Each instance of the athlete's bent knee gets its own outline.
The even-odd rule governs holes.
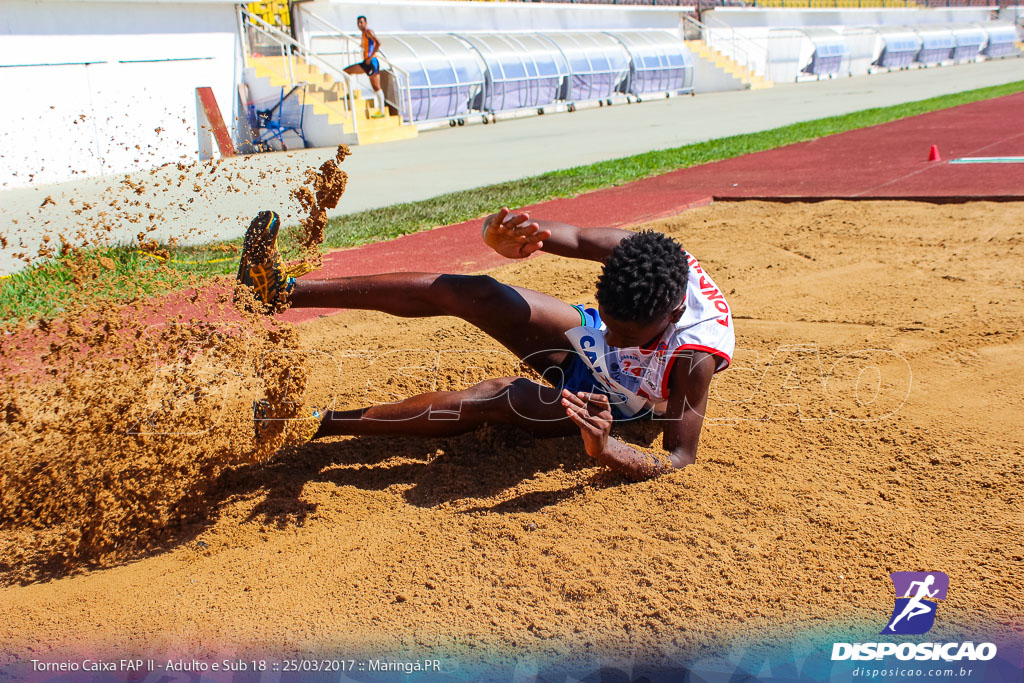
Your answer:
[[[494,423],[505,423],[514,417],[509,394],[517,378],[507,377],[485,380],[469,388],[465,393],[461,402],[460,410],[463,415],[471,414],[479,420]]]
[[[508,287],[491,276],[481,275],[442,275],[437,280],[442,307],[452,316],[467,318],[474,318],[486,313],[500,310],[505,303]]]
[[[494,378],[482,381],[470,388],[470,391],[480,400],[491,400],[506,395],[518,378]]]

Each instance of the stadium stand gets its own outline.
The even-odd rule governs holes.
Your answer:
[[[482,93],[485,80],[485,66],[473,48],[454,35],[435,34],[431,35],[381,35],[381,42],[389,59],[408,73],[408,80],[400,79],[400,85],[410,89],[411,108],[402,108],[402,118],[407,121],[418,121],[434,119],[458,119],[469,114],[471,102]]]
[[[664,32],[638,31],[634,32],[617,32],[617,36],[624,44],[632,57],[628,92],[639,97],[649,93],[689,91],[693,86],[693,62],[690,54],[683,50],[678,50],[678,37]]]
[[[692,55],[725,74],[734,78],[740,86],[735,89],[761,89],[772,87],[773,83],[765,77],[759,75],[751,68],[740,63],[699,39],[684,41]]]
[[[642,31],[634,32],[582,32],[522,34],[433,34],[380,36],[389,59],[409,75],[412,109],[401,111],[405,120],[459,119],[476,110],[486,121],[498,113],[563,103],[572,111],[578,101],[608,101],[615,95],[641,96],[648,93],[685,92],[692,88],[692,59],[684,45],[669,32]]]
[[[752,7],[771,8],[791,8],[834,9],[875,8],[896,8],[913,7],[916,3],[911,0],[756,0],[748,4]]]
[[[741,0],[514,0],[524,2],[549,2],[579,4],[604,4],[621,5],[674,6],[682,6],[703,8],[722,7],[742,7],[753,6],[751,2],[745,2]]]
[[[310,146],[319,147],[341,144],[368,144],[415,137],[418,129],[405,123],[398,115],[396,97],[388,101],[392,108],[384,118],[372,118],[370,103],[356,86],[354,78],[344,72],[344,66],[353,61],[347,53],[342,52],[339,59],[350,61],[341,63],[301,44],[288,33],[240,6],[237,9],[242,32],[243,53],[246,61],[243,77],[246,87],[246,104],[256,115],[250,117],[250,124],[254,124],[255,144],[275,149]],[[287,114],[286,120],[258,116],[258,112],[268,110],[266,104],[276,98],[285,105],[272,111]],[[299,131],[290,123],[299,120]],[[284,98],[281,93],[290,93],[290,98]]]
[[[292,24],[289,3],[287,0],[268,0],[270,1],[254,2],[247,3],[246,8],[249,13],[258,17],[268,24],[275,27],[287,29]]]
[[[747,0],[598,0],[516,0],[526,2],[544,2],[628,5],[679,6],[693,6],[702,10],[717,7],[791,8],[798,9],[906,8],[919,6],[936,8],[955,7],[997,7],[1000,3],[987,0]]]
[[[956,39],[951,29],[944,25],[927,25],[914,27],[922,41],[922,47],[916,58],[917,62],[928,65],[937,64],[951,59],[956,46]]]
[[[561,95],[561,85],[570,72],[568,61],[554,44],[538,35],[520,34],[470,34],[462,37],[485,61],[484,89],[473,99],[472,107],[478,111],[491,113],[530,107],[541,108],[555,103]]]
[[[1017,30],[1015,26],[1011,24],[994,24],[985,28],[988,34],[988,43],[983,52],[987,57],[1002,57],[1010,55],[1016,52],[1019,39]]]
[[[358,59],[358,40],[319,17],[307,6],[297,5],[295,40],[254,16],[246,25],[260,29],[253,34],[279,42],[278,51],[251,50],[246,79],[255,93],[269,92],[280,98],[284,88],[300,86],[313,124],[302,126],[308,139],[363,143],[411,136],[419,124],[461,125],[472,115],[492,124],[499,114],[555,109],[574,111],[577,103],[612,104],[612,98],[626,99],[694,92],[698,74],[705,90],[771,87],[773,82],[824,78],[1014,54],[1017,32],[1012,25],[993,22],[880,27],[855,25],[774,27],[769,24],[732,26],[727,21],[747,12],[704,13],[707,23],[683,13],[683,42],[677,31],[668,29],[486,32],[471,29],[403,31],[400,21],[392,31],[380,31],[382,74],[390,117],[386,122],[368,122],[368,108],[354,79],[341,71]],[[756,0],[757,7],[914,7],[909,0]],[[596,0],[597,4],[677,5],[688,0]],[[334,133],[315,132],[318,114],[326,114]],[[698,0],[708,8],[741,3],[730,0]]]
[[[825,29],[804,28],[800,31],[809,38],[814,45],[814,51],[810,63],[803,68],[804,72],[818,76],[839,74],[850,57],[850,50],[844,37],[833,30]]]
[[[877,61],[877,65],[885,68],[898,69],[907,67],[913,63],[921,49],[923,43],[921,37],[913,29],[906,27],[894,26],[890,27],[880,27],[875,29],[883,41],[882,51]]]
[[[997,7],[1005,4],[998,1],[974,0],[918,0],[917,4],[924,7],[938,8],[953,7]]]
[[[965,24],[951,26],[955,42],[955,46],[952,59],[957,62],[971,61],[977,58],[988,41],[988,36],[984,28],[975,25]]]
[[[898,8],[913,7],[919,4],[913,0],[748,0],[628,0],[519,0],[527,2],[561,2],[593,4],[673,6],[692,6],[702,10],[717,7],[797,8],[884,8]],[[964,4],[974,0],[963,0]]]
[[[1006,22],[989,22],[875,26],[841,26],[823,27],[799,26],[791,28],[747,27],[742,34],[733,28],[709,18],[713,25],[702,24],[701,40],[724,54],[750,66],[756,73],[776,82],[836,77],[918,66],[972,62],[983,57],[999,58],[1018,55],[1021,49],[1014,42],[1018,33],[1014,25]],[[699,55],[700,47],[688,41],[691,51]]]

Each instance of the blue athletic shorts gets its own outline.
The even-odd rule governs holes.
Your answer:
[[[358,64],[368,76],[376,75],[380,72],[378,58],[372,58],[372,60],[364,61]]]
[[[578,353],[571,353],[562,366],[562,377],[560,382],[556,384],[556,388],[560,390],[564,389],[574,393],[580,392],[609,394],[595,378],[589,367]],[[582,326],[599,329],[602,323],[599,313],[596,309],[573,305],[580,314]],[[614,421],[628,421],[647,418],[651,417],[651,411],[645,411],[632,417],[623,416],[613,404],[612,407]]]

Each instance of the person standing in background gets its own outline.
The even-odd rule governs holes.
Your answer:
[[[362,34],[362,40],[363,61],[346,67],[345,72],[351,74],[366,73],[373,89],[377,111],[370,118],[381,118],[385,117],[384,108],[384,95],[382,90],[379,63],[377,57],[380,47],[380,41],[374,33],[368,26],[367,17],[360,15],[357,19],[357,25]]]

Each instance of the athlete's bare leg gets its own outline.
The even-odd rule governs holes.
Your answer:
[[[384,104],[383,95],[381,95],[382,90],[380,72],[367,76],[373,89],[377,107],[380,113],[384,114]],[[347,74],[362,75],[367,74],[361,63],[348,65],[344,70]]]
[[[487,380],[465,390],[425,393],[399,402],[346,411],[330,411],[323,416],[319,430],[313,438],[341,435],[392,435],[437,437],[459,435],[473,430],[486,423],[515,425],[538,437],[570,435],[579,431],[568,417],[560,402],[560,391],[522,378],[499,378]]]
[[[453,316],[472,323],[542,374],[561,364],[571,349],[563,333],[581,323],[579,310],[559,299],[531,290],[503,284],[491,277],[421,273],[392,273],[377,275],[337,278],[329,280],[298,280],[288,297],[293,307],[344,308],[375,310],[403,317]]]

